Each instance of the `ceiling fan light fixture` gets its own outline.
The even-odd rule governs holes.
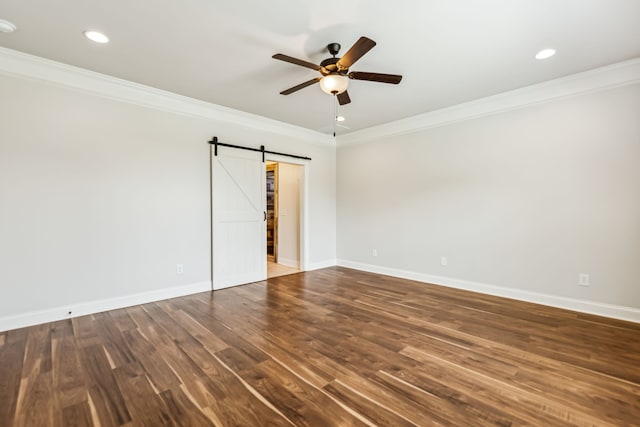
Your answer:
[[[343,75],[335,74],[330,74],[322,78],[319,83],[321,88],[325,93],[329,94],[336,95],[340,94],[344,92],[348,89],[349,81],[348,77]]]

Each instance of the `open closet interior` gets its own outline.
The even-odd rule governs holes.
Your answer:
[[[299,165],[280,162],[267,161],[266,168],[266,238],[267,274],[268,278],[300,272],[300,205],[301,201],[300,190],[302,167]]]

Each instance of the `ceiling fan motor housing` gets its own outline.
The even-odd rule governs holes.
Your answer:
[[[328,58],[322,61],[320,64],[322,67],[331,73],[334,73],[339,71],[337,65],[336,65],[340,58],[332,57],[333,58]],[[345,72],[348,70],[344,70]]]
[[[348,70],[339,70],[337,65],[336,65],[340,58],[336,58],[336,54],[337,55],[341,47],[339,43],[334,42],[327,45],[327,49],[332,56],[332,58],[328,58],[322,61],[320,65],[325,69],[331,74],[342,71],[340,74],[344,74]]]

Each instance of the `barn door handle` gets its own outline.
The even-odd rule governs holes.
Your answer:
[[[267,215],[266,211],[263,211],[264,215],[264,221],[268,220],[267,219]]]

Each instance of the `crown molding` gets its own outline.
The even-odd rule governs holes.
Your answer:
[[[300,139],[306,142],[319,145],[334,145],[334,139],[329,135],[275,120],[195,99],[43,58],[6,48],[0,46],[0,73],[62,86],[105,98],[219,123],[228,123],[275,134]],[[640,83],[640,57],[630,60],[530,86],[464,103],[419,115],[349,133],[337,138],[337,146],[364,143],[390,137],[414,133],[436,127],[508,111],[567,97],[633,84]]]
[[[353,144],[365,143],[390,137],[414,133],[436,127],[442,126],[517,109],[532,105],[553,101],[562,98],[594,92],[633,84],[640,83],[640,57],[630,60],[552,80],[468,102],[357,131],[338,137],[337,142],[338,147]]]
[[[256,115],[184,96],[58,62],[6,48],[0,46],[0,73],[4,74],[48,83],[74,89],[88,94],[172,113],[215,122],[225,122],[279,135],[287,136],[318,145],[334,145],[334,138],[315,131]]]

